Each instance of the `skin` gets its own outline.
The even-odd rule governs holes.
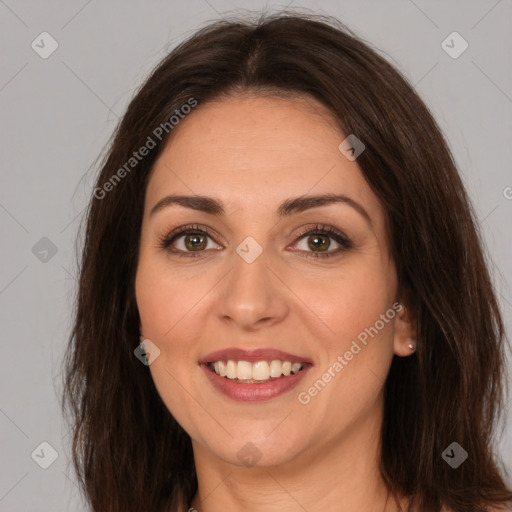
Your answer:
[[[398,510],[395,500],[388,498],[378,467],[383,409],[383,386],[394,354],[404,358],[412,353],[407,344],[414,341],[414,322],[405,307],[305,406],[298,401],[297,393],[308,390],[364,330],[400,300],[395,265],[391,257],[383,207],[366,182],[356,162],[348,160],[337,147],[346,138],[327,109],[311,97],[282,98],[245,93],[200,105],[174,129],[170,140],[154,166],[147,187],[135,291],[141,320],[141,333],[161,349],[160,355],[150,366],[151,375],[166,406],[192,439],[199,489],[191,505],[200,512],[233,510],[258,511],[365,511]],[[306,357],[314,363],[296,389],[264,402],[237,403],[216,391],[197,362],[210,352],[231,347],[250,349],[270,347]],[[159,246],[159,237],[192,222],[214,233],[200,257],[181,257]],[[343,194],[358,202],[368,213],[372,224],[348,204],[330,204],[279,219],[276,215],[278,204],[291,197],[325,193]],[[316,234],[299,236],[317,223],[335,227],[349,237],[354,246],[330,258],[309,258],[305,255],[316,250],[307,244]],[[151,207],[168,194],[205,195],[224,201],[227,215],[220,217],[173,204],[151,215]],[[236,253],[236,247],[249,235],[264,249],[261,255],[250,265]],[[254,443],[262,457],[254,467],[245,467],[236,455],[247,442]],[[173,249],[187,251],[185,235],[174,241]],[[333,238],[328,238],[332,254],[340,247]]]

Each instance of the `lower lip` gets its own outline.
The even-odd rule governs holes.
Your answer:
[[[304,369],[293,375],[279,378],[265,383],[257,384],[247,384],[239,383],[218,375],[205,364],[200,364],[201,367],[210,381],[216,389],[233,400],[242,401],[263,401],[272,399],[294,388],[307,372],[311,365],[307,365]]]

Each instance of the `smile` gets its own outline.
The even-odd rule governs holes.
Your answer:
[[[230,348],[211,353],[200,360],[199,364],[213,388],[222,395],[236,401],[252,402],[269,400],[285,393],[293,389],[313,366],[312,361],[303,355],[302,356],[268,348],[264,349],[248,350],[237,348]]]
[[[218,361],[208,364],[209,368],[221,377],[241,383],[260,383],[265,382],[285,376],[286,377],[298,373],[305,367],[306,363],[301,363],[277,360],[265,361],[266,360],[256,362],[228,360],[226,361]]]

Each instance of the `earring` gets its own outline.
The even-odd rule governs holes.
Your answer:
[[[411,351],[415,351],[415,344],[411,343],[408,346],[408,347]]]

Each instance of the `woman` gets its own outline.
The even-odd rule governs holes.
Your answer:
[[[505,510],[512,502],[512,492],[504,482],[491,441],[504,397],[503,325],[468,198],[442,134],[428,110],[401,74],[335,19],[282,13],[255,21],[223,20],[205,27],[173,51],[156,68],[130,104],[103,162],[88,210],[75,319],[67,358],[65,399],[74,420],[73,459],[86,496],[94,511],[336,510],[407,511],[415,512]]]

